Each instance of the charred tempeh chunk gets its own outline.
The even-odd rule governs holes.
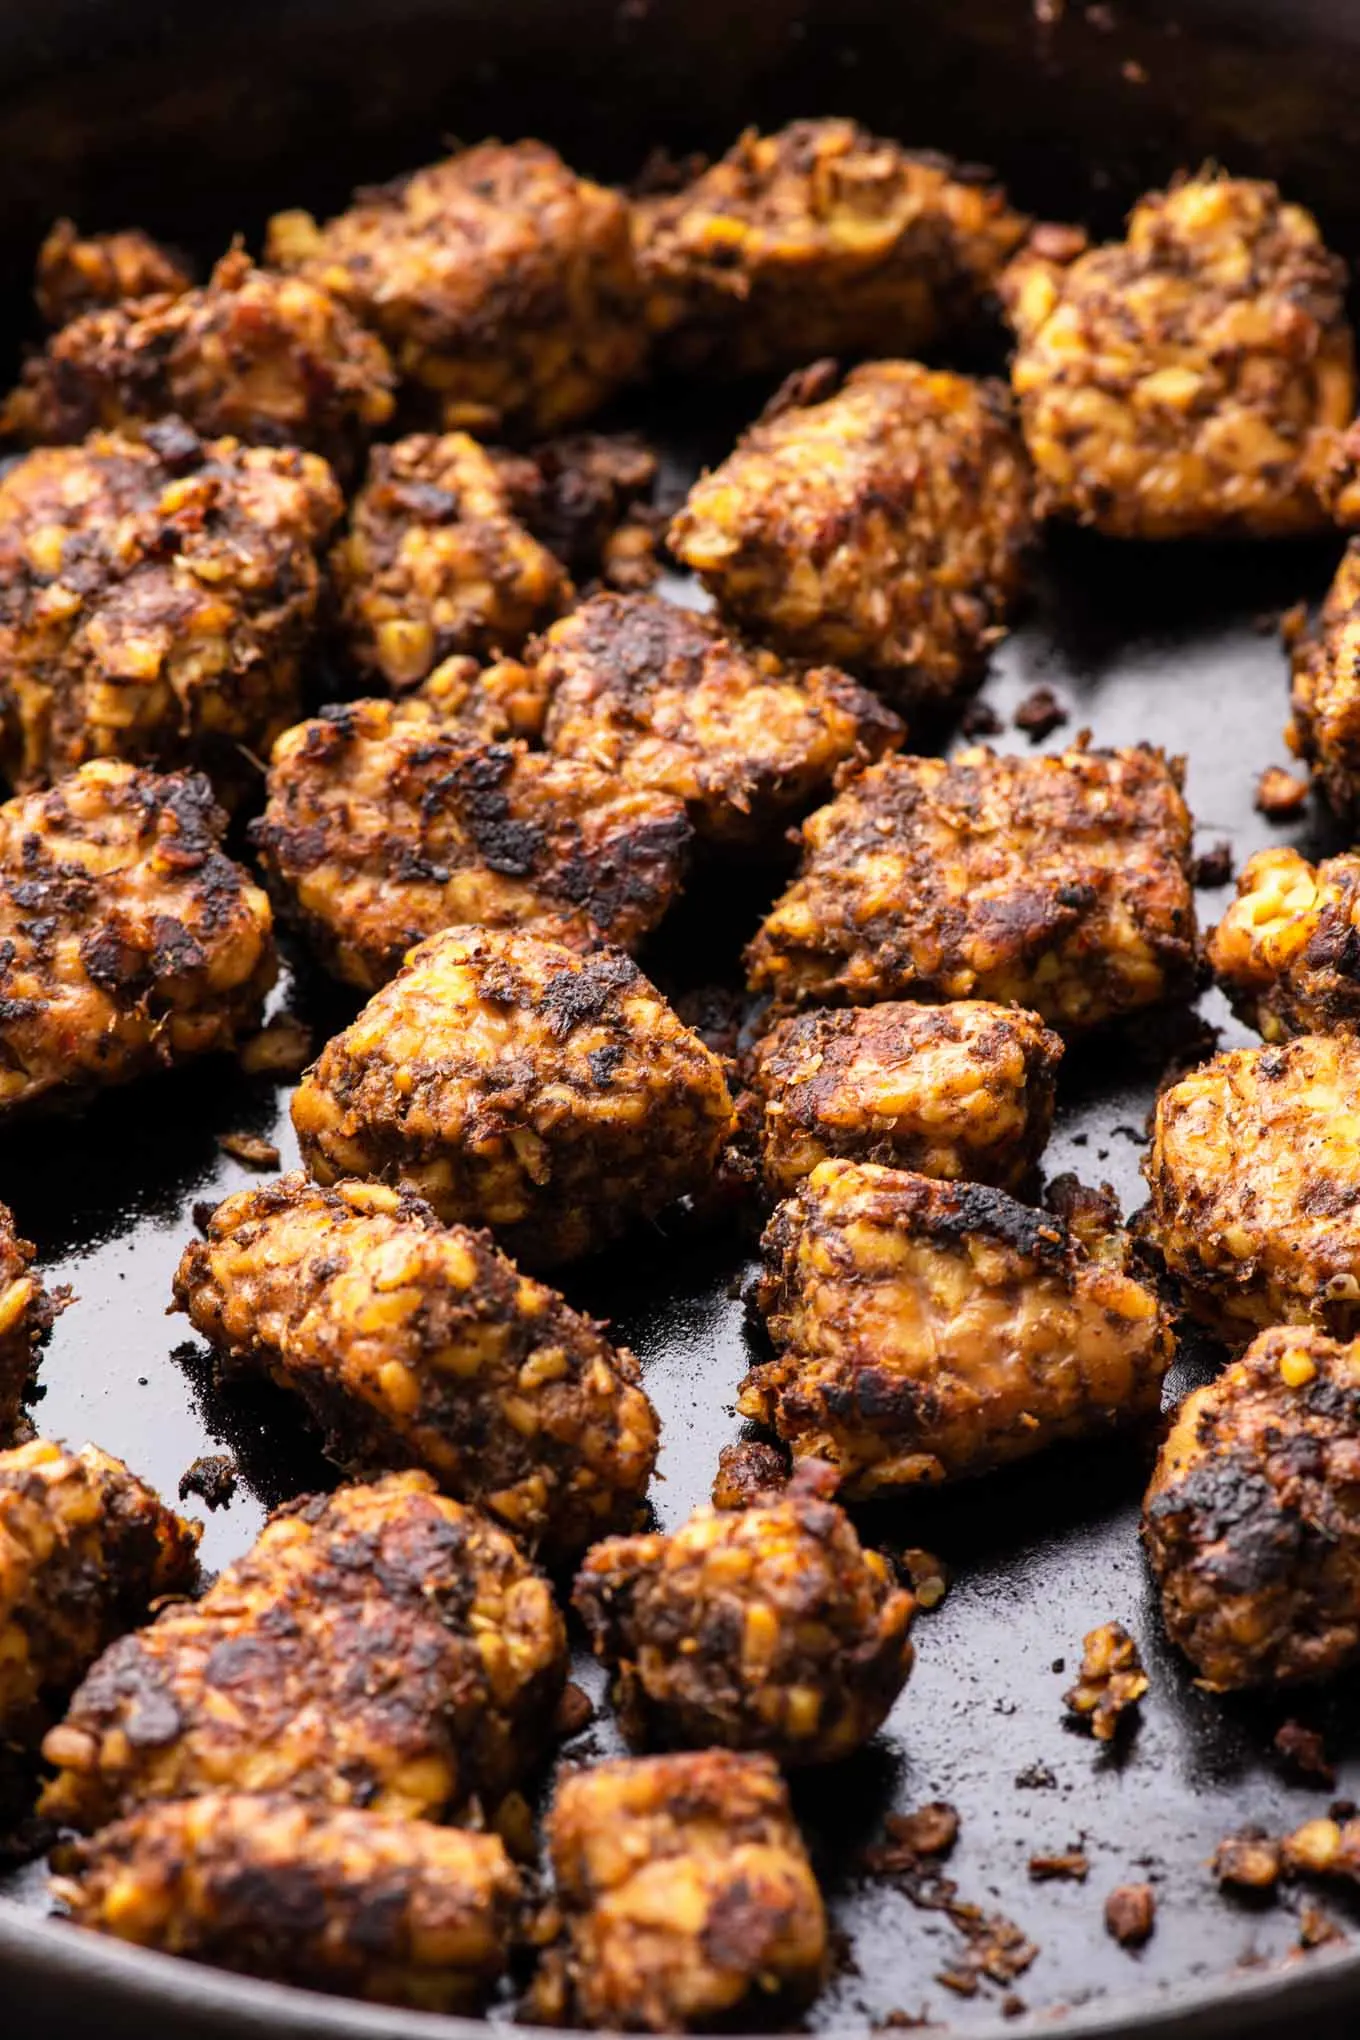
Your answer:
[[[295,1174],[230,1197],[213,1214],[205,1238],[186,1247],[175,1280],[175,1300],[232,1368],[257,1368],[302,1397],[327,1434],[327,1450],[347,1469],[423,1466],[444,1488],[558,1559],[577,1555],[595,1537],[634,1522],[655,1462],[659,1426],[632,1353],[611,1346],[598,1327],[549,1289],[520,1274],[484,1233],[442,1226],[422,1201],[377,1184],[346,1182],[326,1191]]]
[[[510,1251],[541,1264],[561,1262],[600,1248],[678,1197],[707,1188],[734,1116],[721,1065],[625,956],[608,950],[583,959],[558,945],[513,932],[454,928],[429,939],[307,1072],[293,1102],[293,1116],[307,1167],[323,1183],[349,1175],[410,1184],[447,1220],[488,1225]]]
[[[157,1598],[189,1589],[195,1582],[200,1527],[175,1515],[123,1463],[88,1444],[75,1453],[41,1438],[0,1453],[0,1742],[36,1745],[91,1665],[112,1642],[144,1617]]]
[[[84,236],[68,217],[54,223],[39,251],[34,294],[39,311],[48,325],[58,329],[86,312],[157,294],[179,296],[192,287],[194,280],[183,259],[137,228]]]
[[[195,1799],[149,1805],[60,1853],[54,1892],[76,1924],[131,1942],[231,1970],[379,2002],[447,2012],[476,2010],[506,1968],[521,1884],[499,1837],[349,1808],[315,1806],[284,1795],[214,1792]]]
[[[1360,856],[1349,852],[1312,865],[1294,849],[1280,847],[1259,852],[1248,861],[1237,882],[1237,897],[1206,941],[1207,958],[1239,1017],[1273,1043],[1303,1033],[1360,1032]]]
[[[1115,1229],[1086,1245],[1062,1221],[983,1186],[947,1184],[870,1164],[828,1160],[777,1211],[764,1236],[766,1267],[758,1298],[779,1356],[751,1371],[738,1401],[742,1414],[768,1423],[802,1457],[829,1459],[852,1496],[985,1471],[1056,1441],[1154,1415],[1174,1346],[1169,1321],[1153,1291],[1130,1270],[1128,1237]]]
[[[1187,1397],[1162,1448],[1144,1506],[1142,1533],[1168,1632],[1193,1663],[1201,1680],[1218,1691],[1332,1677],[1360,1655],[1360,1344],[1340,1344],[1316,1329],[1280,1326],[1262,1333],[1220,1376]]]
[[[87,1832],[150,1802],[190,1798],[221,1789],[279,1792],[317,1804],[434,1819],[488,1809],[531,1767],[543,1746],[565,1673],[565,1635],[549,1587],[506,1534],[474,1511],[437,1494],[428,1474],[412,1471],[289,1504],[274,1513],[249,1553],[225,1569],[199,1603],[171,1607],[103,1654],[74,1696],[65,1720],[45,1737],[44,1755],[57,1771],[43,1796],[42,1811]]]
[[[739,2020],[766,2008],[795,2010],[817,1993],[827,1966],[827,1929],[822,1899],[776,1767],[769,1757],[711,1751],[607,1762],[563,1776],[547,1821],[548,1845],[565,1924],[563,1947],[550,1951],[536,1991],[536,2012],[606,2029],[665,2032]]]

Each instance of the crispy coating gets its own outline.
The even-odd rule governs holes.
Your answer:
[[[747,953],[751,987],[787,1004],[982,998],[1023,1005],[1068,1036],[1152,1004],[1188,995],[1196,978],[1196,922],[1190,871],[1192,823],[1180,792],[1180,763],[1141,746],[1111,753],[1075,748],[1059,755],[1013,757],[973,748],[951,759],[893,757],[872,768],[803,824],[801,871],[768,916]]]
[[[1011,373],[1025,439],[1039,478],[1039,508],[1123,538],[1282,537],[1326,527],[1325,480],[1337,435],[1351,420],[1356,400],[1352,334],[1344,310],[1345,268],[1323,245],[1315,220],[1268,183],[1203,174],[1144,197],[1129,215],[1126,240],[1087,250],[1082,236],[1041,231],[1002,278],[1001,287],[1018,339]]]
[[[149,1070],[232,1047],[259,1027],[263,1000],[277,973],[271,914],[266,896],[220,848],[226,821],[199,775],[157,775],[117,761],[99,761],[71,774],[47,792],[27,795],[0,805],[0,1114],[51,1095],[125,1082]]]
[[[176,422],[150,427],[146,444],[97,433],[81,447],[36,450],[0,476],[0,770],[20,790],[46,783],[92,758],[112,755],[166,766],[201,765],[230,785],[301,712],[300,667],[314,628],[321,591],[320,551],[343,504],[328,466],[313,455],[201,440]]]
[[[240,1972],[374,2001],[442,2012],[475,2011],[506,1967],[521,1885],[499,1837],[359,1810],[308,1805],[287,1796],[226,1791],[145,1807],[62,1852],[53,1891],[76,1924],[143,1946]]]
[[[781,1020],[757,1043],[750,1068],[758,1114],[757,1131],[766,1186],[776,1196],[788,1195],[824,1160],[841,1157],[895,1166],[935,1178],[989,1183],[1014,1192],[1028,1179],[1051,1131],[1061,1041],[1031,1013],[982,1001],[958,1001],[937,1007],[891,1002],[868,1008],[820,1010]]]
[[[874,1735],[905,1684],[915,1655],[908,1636],[915,1605],[878,1552],[863,1549],[848,1516],[831,1498],[836,1476],[815,1462],[804,1462],[787,1486],[734,1511],[703,1506],[676,1533],[611,1538],[593,1547],[577,1577],[572,1602],[586,1624],[597,1656],[619,1667],[624,1718],[637,1740],[673,1746],[765,1750],[783,1764],[825,1763],[846,1756]]]
[[[411,1185],[446,1220],[488,1225],[510,1251],[542,1265],[566,1261],[601,1247],[677,1198],[708,1186],[734,1115],[720,1062],[678,1018],[633,963],[614,950],[582,958],[559,945],[507,930],[454,928],[428,939],[306,1073],[293,1101],[293,1117],[306,1167],[323,1184],[348,1175]]]
[[[506,1533],[469,1508],[438,1494],[429,1474],[413,1471],[287,1504],[272,1515],[249,1553],[225,1569],[199,1602],[165,1607],[151,1624],[108,1649],[79,1687],[64,1721],[44,1738],[43,1754],[57,1772],[43,1794],[43,1811],[88,1833],[141,1805],[219,1790],[276,1791],[323,1805],[365,1807],[388,1815],[434,1818],[489,1808],[533,1765],[544,1743],[565,1673],[565,1632],[546,1580],[528,1564]]]
[[[38,309],[47,325],[58,328],[89,312],[152,295],[178,296],[192,288],[194,279],[183,260],[138,228],[82,237],[72,220],[63,217],[55,223],[39,248],[34,293]]]
[[[9,1207],[0,1202],[0,1446],[10,1441],[21,1416],[23,1404],[34,1381],[39,1344],[70,1299],[66,1289],[51,1294],[31,1268],[37,1253],[32,1243],[18,1235],[14,1217]]]
[[[756,1367],[743,1385],[738,1409],[772,1427],[800,1458],[821,1457],[839,1468],[845,1492],[862,1498],[892,1488],[982,1472],[1061,1440],[1153,1415],[1174,1347],[1169,1321],[1153,1290],[1131,1272],[1128,1237],[1113,1231],[1091,1252],[1060,1219],[1030,1208],[987,1186],[946,1184],[868,1163],[823,1162],[774,1216],[764,1235],[765,1272],[757,1296],[779,1357]]]
[[[1161,1451],[1143,1509],[1142,1539],[1160,1592],[1167,1632],[1193,1663],[1201,1681],[1218,1690],[1331,1677],[1360,1656],[1360,1344],[1340,1344],[1316,1329],[1279,1326],[1264,1332],[1217,1379],[1187,1396]]]
[[[417,941],[454,924],[518,928],[584,949],[605,941],[631,951],[655,927],[679,892],[691,833],[681,801],[607,777],[590,763],[527,752],[522,744],[488,745],[430,715],[428,702],[372,700],[335,706],[285,734],[274,749],[265,815],[251,833],[276,898],[332,972],[370,992],[389,981]]]
[[[239,249],[218,262],[207,286],[114,304],[71,321],[26,363],[19,383],[0,409],[0,429],[30,445],[75,443],[96,429],[143,437],[147,423],[174,415],[205,436],[232,435],[261,446],[310,448],[348,472],[373,431],[387,423],[394,409],[391,364],[382,343],[327,293],[302,279],[255,269]]]
[[[0,1742],[36,1745],[99,1654],[140,1619],[159,1596],[186,1590],[195,1582],[200,1526],[177,1517],[121,1462],[88,1444],[75,1453],[39,1438],[0,1453]]]
[[[1360,801],[1360,539],[1353,539],[1346,549],[1313,628],[1300,631],[1292,646],[1292,720],[1285,733],[1292,750],[1309,764],[1316,785],[1339,816],[1350,816]]]
[[[1276,1324],[1313,1324],[1340,1337],[1360,1330],[1360,1040],[1348,1035],[1304,1035],[1280,1045],[1222,1053],[1163,1092],[1157,1103],[1151,1150],[1144,1166],[1150,1190],[1145,1233],[1180,1282],[1191,1308],[1230,1342],[1242,1343],[1257,1330]]]
[[[301,1397],[325,1431],[330,1455],[351,1471],[413,1464],[429,1471],[445,1491],[475,1506],[555,1559],[577,1555],[593,1538],[634,1523],[655,1463],[660,1428],[632,1353],[612,1348],[597,1324],[573,1311],[556,1292],[520,1274],[484,1233],[441,1226],[428,1206],[382,1185],[349,1182],[324,1190],[295,1173],[228,1198],[180,1259],[174,1300],[233,1369],[258,1369]]]
[[[517,653],[530,632],[556,617],[569,603],[573,587],[561,564],[512,512],[514,496],[502,467],[464,432],[416,434],[373,450],[364,486],[355,499],[348,531],[332,551],[331,562],[347,649],[361,671],[398,690],[417,685],[449,654]]]
[[[598,594],[553,626],[531,653],[549,700],[543,740],[560,757],[588,761],[627,786],[664,792],[685,801],[698,834],[711,842],[741,846],[775,835],[787,820],[829,790],[838,776],[900,744],[903,726],[872,694],[835,668],[798,669],[773,653],[729,635],[716,620],[649,594]]]
[[[575,175],[549,147],[528,139],[511,145],[487,142],[358,195],[351,209],[322,226],[302,211],[278,214],[268,226],[267,260],[331,292],[385,339],[403,378],[426,396],[443,426],[534,434],[556,432],[588,415],[638,372],[646,347],[627,205],[620,195]]]
[[[1304,1033],[1360,1032],[1360,856],[1350,852],[1312,865],[1294,849],[1281,847],[1259,852],[1249,860],[1238,879],[1236,899],[1206,941],[1207,958],[1239,1017],[1273,1043]]]
[[[649,323],[663,360],[680,370],[744,374],[795,367],[820,355],[930,352],[975,322],[994,278],[1024,236],[1026,221],[1010,209],[1002,188],[976,172],[965,174],[944,157],[907,151],[843,119],[800,120],[769,136],[748,129],[725,155],[681,190],[635,204],[635,240]]]
[[[731,622],[788,654],[849,667],[909,704],[946,703],[979,673],[1020,585],[1023,557],[1032,536],[1029,471],[1002,387],[895,359],[863,364],[824,400],[775,405],[743,435],[729,458],[697,482],[667,533],[671,550],[699,575]]]
[[[703,2027],[774,2005],[793,2010],[817,1993],[826,1969],[827,1931],[822,1898],[790,1809],[787,1791],[771,1758],[718,1750],[610,1761],[563,1776],[548,1817],[546,1835],[567,1933],[558,1977],[545,1979],[548,1992],[558,1983],[568,2016],[585,2026],[656,2032]]]

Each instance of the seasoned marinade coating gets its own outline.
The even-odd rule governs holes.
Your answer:
[[[908,1637],[915,1605],[879,1552],[863,1549],[848,1516],[831,1498],[836,1476],[814,1462],[804,1462],[787,1486],[737,1510],[702,1507],[674,1533],[608,1538],[591,1549],[576,1579],[572,1601],[591,1636],[596,1655],[619,1668],[624,1721],[638,1741],[667,1746],[764,1750],[784,1764],[824,1763],[845,1757],[875,1734],[906,1682],[915,1654]]]
[[[398,690],[418,684],[449,654],[517,653],[530,632],[560,614],[571,598],[572,584],[560,563],[512,511],[513,493],[499,464],[467,433],[419,434],[373,449],[364,485],[355,500],[348,530],[332,551],[331,568],[339,599],[339,619],[348,652],[362,672]]]
[[[951,759],[896,757],[875,765],[803,824],[801,871],[767,917],[748,951],[749,985],[785,1004],[866,1004],[901,998],[932,1002],[977,998],[1024,1005],[1067,1036],[1147,1006],[1188,995],[1196,977],[1196,921],[1190,872],[1192,824],[1180,791],[1181,763],[1141,746],[1107,753],[1075,747],[1061,754],[1015,757],[972,748]]]
[[[268,781],[268,806],[251,834],[278,902],[334,974],[371,992],[392,978],[415,943],[448,926],[516,927],[584,949],[607,941],[630,951],[656,926],[680,890],[691,832],[681,801],[608,778],[589,763],[528,752],[522,744],[485,744],[429,715],[426,702],[376,699],[334,706],[285,734],[275,748]]]
[[[1049,1136],[1062,1042],[1032,1013],[983,1001],[958,1000],[939,1007],[892,1002],[865,1008],[820,1010],[784,1018],[759,1040],[751,1058],[750,1079],[757,1113],[756,1130],[766,1187],[776,1196],[788,1195],[823,1161],[837,1156],[895,1166],[934,1178],[989,1183],[1014,1192],[1026,1183]]]
[[[326,463],[309,454],[243,446],[231,438],[206,443],[174,421],[149,428],[146,444],[96,433],[83,446],[35,450],[0,476],[0,770],[20,790],[46,783],[92,758],[114,755],[168,767],[199,764],[230,784],[301,713],[300,666],[313,632],[322,584],[318,556],[343,505]]]
[[[361,1810],[311,1805],[281,1794],[226,1791],[146,1807],[61,1851],[53,1892],[75,1924],[130,1942],[226,1969],[371,2001],[440,2012],[476,2011],[505,1970],[521,1896],[520,1880],[499,1837]]]
[[[792,2012],[816,1994],[827,1968],[827,1930],[822,1898],[776,1766],[768,1756],[716,1750],[608,1761],[562,1776],[547,1821],[547,1842],[565,1923],[565,1946],[550,1955],[538,2003],[590,2028],[659,2032],[700,2028],[770,2008]]]
[[[865,689],[833,667],[799,668],[728,633],[716,620],[649,594],[601,594],[587,601],[552,627],[528,655],[541,677],[548,703],[543,741],[559,757],[589,762],[627,786],[670,794],[686,802],[695,830],[708,841],[739,846],[775,835],[789,818],[829,791],[838,776],[896,747],[905,734],[898,718]]]
[[[1239,1017],[1273,1043],[1304,1033],[1360,1032],[1360,856],[1350,852],[1312,864],[1293,848],[1279,847],[1259,852],[1249,860],[1238,879],[1237,896],[1205,943],[1208,960]]]
[[[36,1745],[95,1660],[114,1640],[144,1618],[158,1597],[188,1590],[195,1583],[200,1525],[179,1518],[121,1462],[89,1444],[75,1452],[38,1438],[0,1453],[0,1743]]]
[[[487,1225],[509,1252],[541,1265],[564,1262],[602,1247],[678,1198],[709,1186],[734,1117],[721,1063],[680,1020],[634,964],[615,950],[582,957],[561,946],[510,930],[454,928],[428,939],[305,1074],[291,1107],[304,1162],[323,1184],[348,1176],[410,1185],[447,1221]]]
[[[441,1226],[427,1204],[382,1185],[349,1181],[325,1190],[294,1173],[226,1199],[180,1258],[174,1300],[233,1371],[257,1369],[300,1396],[325,1432],[329,1455],[350,1471],[413,1465],[553,1559],[576,1556],[596,1537],[634,1524],[656,1460],[659,1426],[632,1353],[612,1347],[597,1324],[572,1310],[556,1292],[526,1277],[480,1232]]]
[[[1310,766],[1315,784],[1338,815],[1349,818],[1360,799],[1360,538],[1348,544],[1313,627],[1304,629],[1292,644],[1291,722],[1285,733],[1292,750]]]
[[[1201,1681],[1217,1691],[1331,1677],[1360,1656],[1360,1344],[1340,1344],[1316,1329],[1279,1325],[1256,1336],[1242,1357],[1184,1400],[1160,1454],[1144,1505],[1142,1534],[1168,1633],[1193,1663]]]
[[[58,219],[44,240],[38,255],[34,296],[39,311],[47,325],[59,328],[90,311],[157,294],[175,297],[192,288],[194,279],[183,260],[138,228],[82,236],[70,218]]]
[[[537,1761],[565,1675],[565,1632],[546,1580],[529,1565],[509,1536],[475,1511],[438,1494],[430,1475],[411,1470],[325,1496],[303,1497],[273,1512],[249,1553],[225,1569],[198,1603],[173,1605],[105,1652],[76,1691],[65,1719],[44,1739],[43,1754],[56,1771],[40,1802],[45,1814],[88,1833],[142,1805],[223,1790],[281,1792],[312,1803],[434,1819],[489,1810]]]
[[[1018,338],[1011,374],[1025,440],[1037,473],[1040,513],[1067,517],[1121,538],[1283,537],[1326,527],[1325,479],[1338,435],[1357,407],[1352,337],[1344,306],[1345,267],[1326,250],[1314,218],[1268,183],[1209,174],[1188,178],[1140,200],[1128,217],[1126,240],[1090,249],[1080,233],[1042,228],[1005,274],[1000,287]]]
[[[839,1469],[844,1493],[861,1499],[890,1489],[979,1473],[1066,1439],[1155,1415],[1174,1344],[1169,1320],[1154,1291],[1132,1271],[1128,1236],[1114,1230],[1091,1249],[1063,1221],[984,1185],[948,1184],[873,1164],[834,1160],[822,1163],[773,1217],[763,1239],[765,1270],[756,1296],[778,1355],[749,1373],[738,1400],[740,1414],[771,1426],[799,1458],[823,1458]]]
[[[158,775],[111,759],[86,765],[51,788],[0,804],[0,1114],[55,1094],[111,1085],[202,1054],[232,1049],[256,1028],[277,967],[268,897],[220,847],[226,819],[199,775]]]
[[[656,520],[649,505],[658,470],[656,456],[636,435],[584,431],[541,442],[511,471],[518,514],[580,584],[597,579],[622,590],[648,587],[660,572],[655,557]],[[499,456],[504,473],[510,465],[503,453]]]
[[[0,1447],[11,1441],[36,1370],[39,1343],[69,1300],[69,1291],[49,1292],[32,1267],[37,1252],[32,1243],[18,1235],[13,1214],[7,1205],[0,1203]]]
[[[1241,1344],[1258,1329],[1281,1324],[1312,1324],[1341,1338],[1360,1330],[1360,1233],[1360,1038],[1313,1034],[1272,1046],[1223,1052],[1161,1093],[1156,1106],[1151,1150],[1143,1165],[1150,1191],[1145,1234],[1180,1282],[1190,1307],[1226,1339]]]
[[[30,445],[75,443],[97,429],[142,438],[148,423],[174,416],[207,438],[228,435],[267,447],[311,449],[348,472],[374,431],[387,423],[394,409],[392,368],[384,346],[335,299],[303,279],[256,269],[239,249],[220,259],[206,286],[117,303],[88,313],[63,326],[25,365],[20,381],[0,409],[0,429]]]
[[[443,426],[530,434],[556,432],[586,417],[639,370],[647,347],[627,204],[619,194],[577,176],[544,144],[527,139],[510,145],[489,141],[356,196],[352,208],[320,227],[306,212],[281,212],[268,226],[267,260],[331,292],[385,339],[403,379],[425,397]]]
[[[1022,240],[1028,222],[1011,209],[1001,188],[978,171],[965,172],[942,156],[908,151],[844,119],[800,120],[768,136],[748,129],[725,155],[678,192],[640,200],[634,206],[635,240],[649,324],[663,360],[680,370],[746,374],[796,367],[819,356],[930,352],[976,322],[997,273]]]
[[[887,360],[862,364],[829,398],[775,405],[745,433],[728,459],[697,482],[667,533],[670,549],[698,574],[732,623],[789,655],[849,667],[909,704],[945,704],[978,674],[1020,587],[1023,557],[1032,536],[1029,471],[1002,386],[926,369],[909,361]]]

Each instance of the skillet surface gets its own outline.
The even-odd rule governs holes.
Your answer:
[[[849,1766],[798,1781],[796,1798],[850,1956],[810,2016],[819,2031],[909,2012],[968,2031],[991,2025],[1013,1994],[1029,2008],[1078,2007],[1133,1990],[1150,1997],[1290,1955],[1299,1923],[1285,1906],[1253,1910],[1219,1896],[1206,1867],[1218,1839],[1251,1820],[1277,1831],[1325,1810],[1332,1794],[1287,1775],[1270,1753],[1274,1730],[1290,1713],[1322,1729],[1339,1768],[1335,1793],[1360,1795],[1360,1742],[1352,1691],[1281,1705],[1226,1703],[1199,1693],[1161,1635],[1136,1544],[1136,1513],[1150,1452],[1147,1441],[1064,1450],[980,1484],[866,1514],[865,1534],[939,1552],[953,1576],[944,1605],[918,1620],[918,1669],[881,1736]],[[221,1065],[163,1079],[0,1142],[0,1189],[38,1244],[49,1279],[70,1282],[80,1300],[59,1322],[43,1362],[37,1422],[49,1435],[98,1439],[171,1495],[198,1453],[233,1452],[242,1478],[230,1507],[207,1515],[203,1562],[215,1569],[248,1544],[269,1505],[332,1478],[284,1396],[270,1389],[218,1391],[203,1349],[166,1310],[172,1269],[193,1225],[191,1207],[252,1179],[215,1146],[218,1134],[244,1128],[269,1135],[295,1163],[286,1091]],[[1051,685],[1072,716],[1048,748],[1088,725],[1100,744],[1151,740],[1189,755],[1188,791],[1201,849],[1227,836],[1236,861],[1265,842],[1308,838],[1264,823],[1251,806],[1258,770],[1283,756],[1286,662],[1269,624],[1282,605],[1325,586],[1335,549],[1150,554],[1067,537],[1050,546],[1032,610],[1000,653],[984,696],[1006,720],[1032,686]],[[739,1435],[733,1394],[753,1351],[737,1289],[749,1266],[749,1241],[693,1234],[680,1222],[563,1279],[570,1299],[605,1314],[641,1357],[665,1434],[655,1513],[668,1526],[705,1498],[720,1445]],[[962,1897],[1012,1918],[1041,1949],[1025,1976],[964,2001],[934,1980],[962,1945],[949,1920],[864,1875],[857,1859],[887,1812],[938,1797],[958,1806],[962,1837],[948,1868]],[[1155,1081],[1188,1034],[1175,1024],[1144,1037],[1116,1034],[1068,1056],[1046,1170],[1111,1181],[1128,1212],[1142,1200],[1138,1165]],[[1115,1617],[1140,1638],[1153,1684],[1129,1750],[1111,1755],[1064,1727],[1061,1701],[1087,1629]],[[772,871],[742,882],[702,876],[648,962],[671,987],[737,981],[736,955],[780,877]],[[678,397],[643,419],[666,452],[669,490],[721,452],[742,414],[694,416]],[[1158,1931],[1137,1957],[1106,1939],[1100,1909],[1115,1884],[1149,1878],[1158,1892]],[[351,1010],[303,969],[284,995],[325,1036]],[[1080,1846],[1091,1861],[1087,1883],[1030,1881],[1028,1859]],[[607,1708],[566,1753],[576,1759],[619,1747]],[[31,1906],[44,1902],[40,1865],[12,1872],[0,1890]],[[1175,1396],[1215,1361],[1211,1352],[1187,1349],[1170,1386]],[[1212,993],[1200,1007],[1229,1043],[1247,1039]],[[602,1679],[586,1660],[575,1675],[602,1701]],[[1207,922],[1228,895],[1199,894]],[[1026,748],[1013,729],[993,741]]]

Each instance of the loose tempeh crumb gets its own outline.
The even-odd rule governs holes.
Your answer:
[[[1131,1725],[1149,1685],[1136,1642],[1118,1622],[1109,1622],[1086,1635],[1077,1682],[1063,1697],[1069,1712],[1100,1741],[1111,1742]]]

